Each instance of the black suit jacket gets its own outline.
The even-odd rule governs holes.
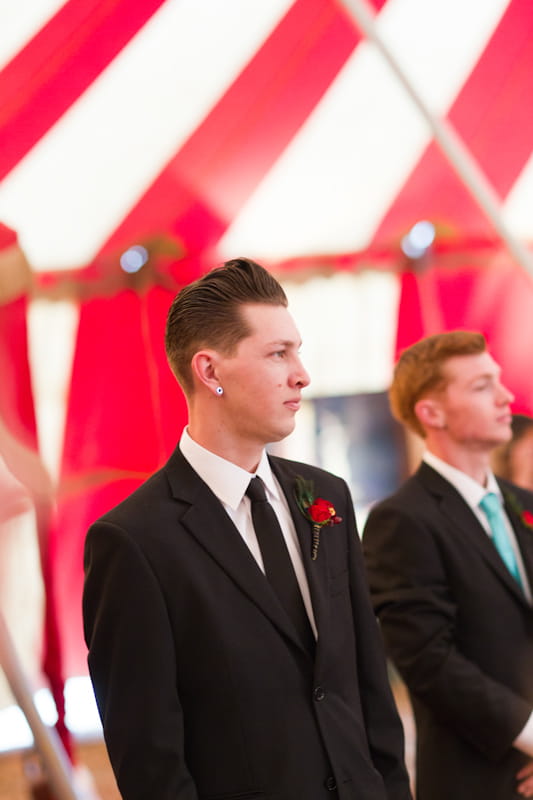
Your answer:
[[[473,512],[452,485],[424,462],[415,474],[393,496],[378,504],[371,512],[364,529],[363,546],[373,601],[389,653],[407,684],[412,699],[417,729],[417,796],[422,800],[509,800],[515,796],[516,772],[528,759],[511,746],[533,709],[533,610]],[[512,505],[506,502],[506,510],[513,525],[530,582],[533,587],[533,531],[522,522],[517,507],[533,510],[533,494],[500,480],[503,496],[514,497]]]
[[[218,500],[176,449],[166,466],[125,501],[93,525],[87,535],[85,557],[84,619],[90,670],[110,756],[120,789],[125,800],[325,800],[336,796],[344,800],[405,800],[410,797],[403,759],[403,734],[388,685],[381,639],[370,602],[347,484],[322,470],[272,457],[271,465],[287,497],[299,536],[318,629],[318,640],[314,659],[304,647],[247,547]],[[316,494],[330,500],[344,521],[322,530],[318,559],[311,561],[311,525],[298,510],[293,495],[296,474],[314,481]]]

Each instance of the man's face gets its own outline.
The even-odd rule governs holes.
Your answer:
[[[295,415],[300,406],[301,390],[309,384],[309,377],[299,358],[300,337],[292,318],[285,307],[260,304],[246,304],[241,307],[241,313],[252,333],[240,341],[233,355],[221,357],[217,365],[219,382],[224,389],[221,408],[223,423],[229,432],[239,441],[263,447],[267,443],[281,440],[293,431],[295,424]]]
[[[514,397],[500,381],[500,369],[488,352],[478,354],[452,357],[444,364],[443,373],[448,382],[444,390],[438,394],[437,400],[447,436],[455,443],[469,450],[489,450],[496,446],[509,440],[511,436],[511,415],[510,404]]]

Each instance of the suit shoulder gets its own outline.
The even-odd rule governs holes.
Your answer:
[[[391,508],[403,508],[405,509],[418,507],[419,501],[426,493],[425,488],[417,478],[416,475],[412,475],[396,488],[395,491],[375,503],[372,509]]]
[[[372,541],[379,540],[384,536],[400,534],[404,537],[408,537],[418,542],[420,535],[425,536],[429,535],[439,537],[446,528],[443,524],[442,508],[439,502],[439,497],[426,486],[415,474],[398,487],[396,491],[373,505],[370,509],[363,528],[363,540],[366,550]]]
[[[107,522],[121,526],[143,516],[145,511],[153,512],[155,498],[170,496],[169,485],[163,468],[152,475],[120,502],[100,517],[96,522]]]

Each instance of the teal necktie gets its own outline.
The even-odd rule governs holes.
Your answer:
[[[514,550],[511,544],[505,523],[502,509],[499,497],[494,492],[489,492],[480,501],[479,505],[484,512],[488,520],[492,535],[493,542],[501,557],[509,571],[522,588],[522,583]]]

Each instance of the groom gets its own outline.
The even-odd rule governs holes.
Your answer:
[[[409,800],[410,794],[403,759],[403,735],[389,687],[380,638],[369,600],[351,500],[344,481],[312,466],[267,456],[264,446],[282,439],[292,432],[308,376],[299,358],[300,339],[280,284],[260,266],[245,258],[230,261],[182,290],[173,302],[167,319],[166,344],[168,361],[188,400],[189,423],[168,463],[129,498],[94,524],[87,535],[85,557],[84,621],[91,674],[112,765],[124,800],[330,800]]]

